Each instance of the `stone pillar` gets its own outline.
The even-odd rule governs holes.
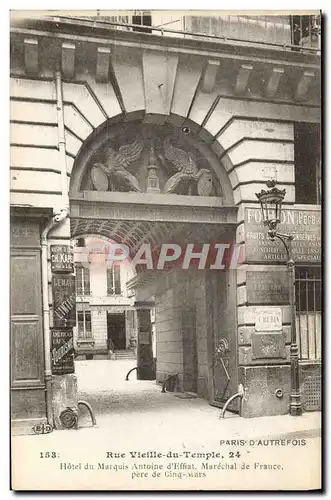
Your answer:
[[[246,265],[241,268],[237,274],[238,331],[238,346],[239,382],[244,386],[244,395],[241,407],[241,416],[246,417],[287,414],[289,410],[290,380],[290,310],[287,297],[288,293],[286,269],[284,266]]]
[[[242,207],[244,223],[237,228],[237,243],[242,244],[242,263],[237,269],[237,299],[239,383],[243,385],[244,393],[241,406],[241,417],[251,417],[287,414],[289,410],[290,379],[290,341],[291,333],[290,328],[291,310],[289,304],[289,297],[288,280],[286,266],[286,256],[280,247],[268,239],[265,228],[260,221],[260,210],[258,206],[252,207]]]
[[[150,311],[154,304],[152,303],[134,303],[137,308],[138,332],[137,359],[137,380],[155,380],[156,376],[153,356],[152,339],[152,332]]]
[[[53,416],[53,421],[55,428],[60,429],[67,428],[66,425],[70,426],[70,422],[76,422],[71,428],[77,427],[78,423],[77,388],[77,376],[65,370],[60,374],[58,369],[56,373],[52,365],[52,389],[50,398]],[[64,326],[68,329],[73,328],[76,322],[76,315],[72,313],[72,309],[75,310],[75,300],[65,301],[64,306],[58,308],[58,299],[55,298],[54,289],[51,285],[49,289],[51,300],[51,328],[60,330]],[[48,240],[49,250],[49,257],[51,257],[51,245],[64,246],[70,246],[71,242],[70,237],[70,220],[67,218],[61,225],[56,227],[50,232]],[[49,259],[49,267],[48,269],[49,281],[52,276],[54,285],[54,277],[58,278],[72,276],[71,268],[61,270],[61,266],[53,264],[57,261],[56,256],[52,259]],[[63,320],[58,321],[56,315],[56,309],[63,313]],[[59,258],[60,264],[63,259]]]
[[[65,375],[59,375],[53,376],[52,385],[52,406],[54,425],[56,429],[77,428],[78,424],[77,385],[77,378],[75,374],[69,374]]]
[[[286,256],[279,242],[271,242],[263,225],[261,210],[255,194],[265,188],[267,180],[275,179],[279,188],[285,188],[284,213],[280,226],[284,232],[291,230],[292,206],[295,200],[294,151],[294,134],[293,123],[278,121],[275,110],[274,118],[265,116],[266,108],[254,108],[254,113],[249,112],[250,104],[246,103],[239,118],[234,111],[227,116],[220,102],[214,112],[214,118],[218,118],[217,127],[221,128],[213,148],[216,152],[217,142],[223,147],[223,164],[228,173],[233,190],[234,201],[238,208],[238,225],[236,233],[236,242],[241,248],[239,265],[237,269],[237,305],[238,383],[243,385],[244,391],[241,407],[241,416],[246,417],[284,414],[288,413],[290,388],[290,311],[286,271]],[[205,128],[212,134],[212,121],[209,120]],[[220,125],[222,115],[224,124]],[[274,325],[276,318],[279,323]]]
[[[238,342],[239,381],[244,387],[244,396],[242,402],[242,416],[249,417],[285,414],[289,413],[291,389],[291,333],[292,315],[288,271],[286,264],[287,257],[284,245],[279,241],[273,241],[268,237],[267,229],[262,223],[261,209],[258,205],[242,205],[240,217],[244,222],[237,228],[237,242],[242,245],[242,264],[237,271]],[[283,206],[279,228],[287,234],[297,234],[293,247],[294,259],[297,264],[320,261],[313,242],[319,242],[319,219],[316,210],[316,217],[310,206]],[[300,346],[298,327],[297,329],[297,342]]]

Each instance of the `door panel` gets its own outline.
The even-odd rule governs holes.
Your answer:
[[[13,385],[30,385],[41,384],[43,376],[42,363],[40,359],[41,350],[40,319],[37,315],[34,319],[31,316],[22,318],[12,318],[12,343],[11,347],[12,375],[12,379]]]
[[[12,418],[22,419],[27,418],[38,418],[44,416],[46,411],[45,398],[44,367],[44,350],[42,321],[40,249],[15,248],[11,250],[11,357],[11,380],[13,392],[12,397]],[[27,234],[29,228],[28,223],[25,224]]]
[[[215,273],[209,275],[208,293],[211,330],[212,340],[209,344],[212,350],[211,356],[212,374],[212,399],[211,403],[219,406],[223,406],[227,399],[237,392],[238,388],[237,353],[236,328],[236,282],[235,271],[229,271],[225,272]],[[238,400],[235,400],[229,408],[234,411],[239,411]]]
[[[41,313],[41,302],[40,261],[39,252],[38,250],[28,251],[23,249],[19,254],[18,251],[12,251],[11,256],[11,314],[14,315],[28,314],[32,315]]]
[[[41,315],[42,311],[41,304],[41,285],[40,254],[39,250],[26,250],[22,249],[21,251],[16,250],[11,252],[11,336],[12,384],[18,386],[28,386],[37,384],[42,384],[44,380],[44,360]]]

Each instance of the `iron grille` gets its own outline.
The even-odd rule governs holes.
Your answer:
[[[296,267],[296,323],[298,338],[299,355],[301,360],[321,360],[321,336],[322,332],[321,323],[321,267]]]
[[[321,409],[321,376],[308,376],[305,380],[303,386],[303,406],[306,411],[317,411]]]

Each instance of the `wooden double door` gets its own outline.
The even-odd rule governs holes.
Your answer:
[[[26,421],[33,425],[33,421],[41,422],[46,416],[46,401],[44,371],[44,350],[42,316],[41,281],[40,230],[38,221],[30,221],[26,219],[16,219],[11,222],[10,286],[11,342],[10,350],[11,368],[11,416],[13,421],[21,422]]]
[[[207,278],[206,284],[208,316],[209,320],[208,329],[208,340],[209,362],[211,383],[210,394],[211,394],[210,401],[212,405],[223,407],[228,398],[237,393],[238,387],[237,333],[236,310],[236,270],[228,270],[223,272],[210,272]],[[238,398],[228,408],[238,413],[239,409]]]

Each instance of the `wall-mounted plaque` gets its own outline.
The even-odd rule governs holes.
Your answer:
[[[140,344],[146,345],[151,343],[151,336],[150,331],[139,331],[138,338],[139,345]]]
[[[288,272],[281,270],[269,271],[247,271],[246,276],[246,283],[247,299],[248,305],[261,304],[289,304],[289,291]]]
[[[76,323],[76,308],[75,285],[75,278],[72,274],[62,275],[54,275],[52,278],[53,304],[53,321],[55,327],[73,327]]]
[[[286,358],[286,354],[285,337],[282,332],[266,332],[262,333],[256,333],[252,335],[252,359]]]
[[[17,247],[32,246],[36,246],[36,247],[40,245],[40,230],[39,223],[31,221],[14,220],[11,221],[10,228],[10,232],[11,246]]]
[[[58,375],[62,375],[67,374],[74,373],[74,355],[73,332],[71,328],[51,328],[51,349],[52,369],[52,373]]]
[[[279,226],[279,232],[295,235],[292,243],[294,259],[296,263],[318,263],[321,259],[321,211],[317,208],[316,210],[301,208],[282,208],[281,220]],[[245,258],[246,262],[261,262],[265,263],[286,262],[287,258],[285,249],[281,241],[276,238],[273,242],[267,234],[267,229],[263,224],[261,210],[260,208],[249,208],[245,207]]]
[[[282,331],[282,313],[281,308],[273,307],[275,308],[268,308],[262,307],[255,309],[255,330],[260,332],[273,331]]]
[[[51,268],[52,272],[66,272],[68,273],[73,272],[74,268],[73,263],[73,251],[71,245],[51,245]]]

